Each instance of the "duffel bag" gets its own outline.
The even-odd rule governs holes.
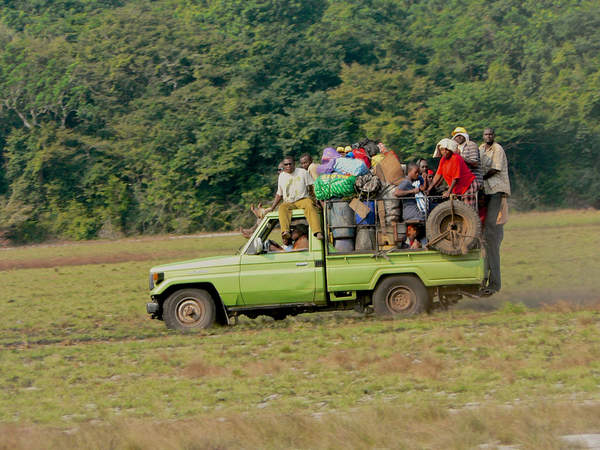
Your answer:
[[[335,160],[334,171],[341,174],[345,174],[349,175],[358,176],[368,173],[368,169],[364,162],[360,159],[344,158],[339,158]]]
[[[314,183],[314,189],[315,195],[318,200],[326,200],[335,197],[342,197],[355,194],[354,188],[356,177],[347,175],[335,174],[329,174],[325,175],[320,175]]]

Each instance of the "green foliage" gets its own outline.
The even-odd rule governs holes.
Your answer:
[[[325,146],[347,144],[366,136],[380,139],[406,159],[431,155],[434,143],[460,124],[478,141],[485,126],[494,126],[509,158],[515,202],[521,208],[557,206],[600,206],[600,108],[600,12],[595,1],[563,0],[549,4],[511,0],[396,2],[389,0],[255,0],[217,1],[167,0],[5,1],[0,1],[0,190],[5,208],[0,225],[15,240],[35,240],[50,236],[89,238],[109,229],[114,233],[186,232],[234,227],[248,222],[247,206],[273,195],[276,165],[285,153],[319,155]]]

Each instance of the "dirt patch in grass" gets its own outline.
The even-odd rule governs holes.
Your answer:
[[[198,255],[198,250],[182,251],[167,251],[143,253],[135,253],[127,252],[96,255],[88,255],[57,257],[49,257],[37,259],[16,261],[6,260],[0,262],[0,271],[24,269],[49,268],[67,266],[76,266],[94,264],[110,264],[128,262],[134,262],[161,259],[191,258]]]
[[[185,367],[183,368],[182,373],[185,377],[192,378],[196,378],[216,376],[227,374],[228,372],[225,368],[212,365],[203,360],[195,360],[190,363]]]

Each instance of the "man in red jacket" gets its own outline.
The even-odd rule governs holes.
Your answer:
[[[443,177],[450,188],[441,195],[446,198],[451,194],[461,195],[463,201],[477,210],[477,193],[479,186],[475,176],[468,167],[462,157],[457,153],[458,147],[455,141],[448,139],[442,139],[435,149],[440,151],[442,156],[436,173],[433,180],[427,190],[428,195],[441,181]]]

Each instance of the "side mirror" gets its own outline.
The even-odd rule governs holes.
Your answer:
[[[247,253],[252,254],[259,254],[263,253],[263,242],[261,238],[260,237],[256,237],[253,242],[252,244],[252,248],[248,250],[252,250]]]

